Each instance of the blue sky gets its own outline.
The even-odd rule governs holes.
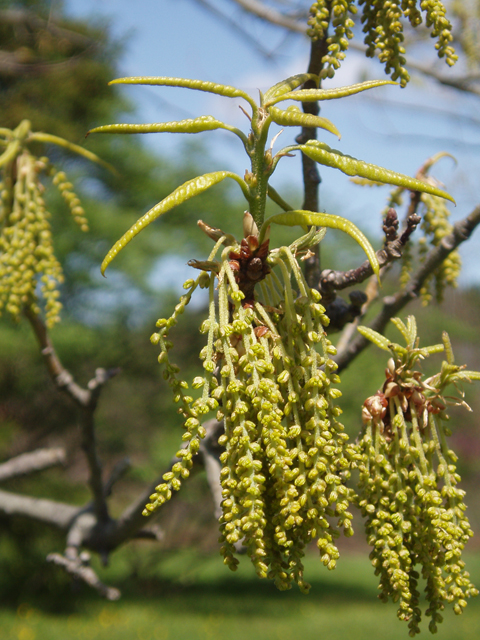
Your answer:
[[[127,44],[120,65],[122,75],[159,75],[207,79],[240,87],[253,95],[285,77],[305,70],[308,57],[308,41],[300,36],[286,36],[280,29],[251,20],[226,0],[218,0],[215,4],[237,22],[251,31],[266,51],[276,54],[273,60],[267,60],[255,48],[192,0],[69,0],[65,1],[66,12],[73,16],[105,19],[115,37],[126,38]],[[413,82],[407,88],[383,87],[344,100],[327,102],[321,113],[333,121],[342,134],[341,142],[328,133],[320,137],[330,145],[358,158],[412,175],[428,157],[440,151],[446,151],[457,157],[457,166],[448,158],[441,161],[434,173],[458,202],[452,213],[452,221],[467,215],[480,200],[478,177],[480,170],[480,123],[478,99],[442,88],[432,83]],[[210,114],[245,130],[247,121],[237,106],[242,102],[181,89],[130,87],[124,89],[137,105],[137,114],[130,120],[140,122],[165,121]],[[346,176],[334,170],[322,168],[322,208],[347,216],[371,236],[379,227],[379,216],[389,189],[363,189],[351,184]],[[243,175],[247,165],[240,142],[225,131],[199,134],[211,144],[213,164],[205,167],[205,171],[227,168]],[[361,75],[371,78],[386,78],[380,66],[352,53],[335,79],[335,84],[343,85],[358,81]],[[478,235],[461,249],[465,265],[463,282],[479,282],[480,274],[475,264],[480,247]],[[300,159],[285,158],[279,165],[273,183],[277,188],[297,182],[300,171]],[[145,136],[146,142],[160,153],[178,154],[180,139],[173,134]],[[284,133],[276,148],[290,143],[294,134]],[[433,41],[427,53],[433,55]]]

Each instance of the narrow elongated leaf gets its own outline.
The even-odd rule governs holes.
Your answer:
[[[344,87],[328,89],[305,89],[291,92],[272,98],[263,105],[267,107],[282,101],[290,99],[303,102],[311,102],[336,99],[356,94],[377,87],[390,84],[397,84],[399,83],[387,80],[372,80]]]
[[[36,140],[42,142],[54,144],[64,148],[104,167],[113,173],[118,174],[117,170],[111,165],[92,152],[64,139],[53,135],[40,132],[35,132],[30,135],[28,139],[31,140]]]
[[[192,119],[187,119],[179,121],[174,121],[162,123],[138,124],[114,124],[97,127],[89,131],[87,135],[91,133],[117,133],[124,134],[168,132],[173,133],[195,133],[229,127],[222,122],[217,120],[212,116],[207,115]]]
[[[438,344],[422,348],[429,353],[427,354],[434,354],[443,352],[445,350],[443,344]]]
[[[192,79],[169,77],[141,77],[126,77],[113,80],[108,84],[128,84],[139,85],[162,86],[169,86],[185,88],[207,92],[232,98],[240,97],[247,100],[256,110],[257,106],[250,96],[241,90],[231,86],[219,84],[212,82]]]
[[[389,346],[391,343],[386,337],[370,328],[365,326],[358,326],[357,328],[359,332],[367,339],[383,350],[390,351]]]
[[[229,177],[234,179],[241,184],[242,180],[239,176],[227,171],[216,171],[218,172],[208,173],[197,177],[184,183],[146,213],[118,240],[110,250],[103,261],[101,267],[101,272],[103,276],[108,266],[117,255],[139,232],[163,214],[193,197],[198,195],[214,185]]]
[[[309,157],[320,164],[338,169],[349,176],[357,176],[383,183],[389,184],[406,188],[410,190],[418,191],[427,193],[447,199],[455,203],[455,200],[446,192],[434,186],[411,177],[365,162],[344,154],[337,150],[331,148],[324,143],[314,140],[310,140],[304,145],[300,145],[298,148]]]
[[[272,106],[268,110],[271,117],[274,122],[282,126],[290,126],[317,127],[329,131],[340,138],[341,136],[339,132],[333,123],[327,119],[320,116],[305,113],[300,110],[299,107],[293,105],[284,110]]]
[[[376,276],[379,277],[379,263],[373,248],[364,234],[350,221],[342,217],[330,214],[313,212],[302,210],[297,210],[272,216],[265,221],[264,226],[273,223],[279,224],[285,226],[309,226],[313,225],[341,230],[351,236],[364,250]],[[261,231],[260,236],[263,236]]]
[[[411,333],[407,327],[401,319],[397,317],[392,317],[391,321],[396,327],[400,332],[406,341],[407,345],[413,345],[415,338],[412,339]]]
[[[268,89],[264,95],[264,99],[267,103],[272,98],[283,95],[294,90],[309,80],[314,80],[318,85],[318,76],[311,73],[305,73],[292,76],[280,82]]]
[[[468,381],[480,381],[480,372],[478,371],[473,371],[465,370],[460,372],[458,376],[460,379],[464,379]]]

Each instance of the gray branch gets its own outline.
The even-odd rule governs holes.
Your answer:
[[[277,26],[283,27],[295,32],[306,34],[307,24],[308,23],[299,21],[294,18],[289,17],[258,0],[232,0],[246,11],[266,21]]]
[[[453,251],[462,243],[469,239],[474,230],[480,223],[480,204],[473,211],[470,215],[455,224],[451,233],[443,238],[439,245],[431,249],[427,255],[424,262],[410,280],[409,284],[394,295],[383,298],[383,308],[369,326],[381,334],[390,320],[413,299],[417,297],[425,281],[440,265],[447,257]],[[357,334],[354,339],[338,352],[336,359],[339,372],[346,367],[371,343],[361,335]]]
[[[99,521],[108,521],[109,518],[102,478],[102,467],[97,454],[94,415],[101,390],[106,382],[112,377],[118,373],[118,369],[105,370],[101,368],[97,369],[94,376],[85,389],[76,383],[71,373],[63,367],[54,347],[42,318],[26,306],[24,313],[29,322],[36,336],[48,371],[52,380],[58,389],[63,392],[81,408],[82,447],[86,456],[89,468],[89,485],[93,496],[94,506]]]
[[[118,600],[121,595],[120,591],[116,588],[110,587],[101,582],[96,573],[90,565],[90,556],[87,552],[77,553],[75,549],[67,549],[65,555],[54,553],[48,555],[46,560],[64,568],[66,572],[78,580],[80,580],[94,589],[103,597],[111,601]]]
[[[5,462],[0,465],[0,483],[10,479],[26,475],[46,469],[50,467],[64,464],[66,457],[64,449],[59,448],[53,449],[39,449],[35,451],[22,454]]]
[[[74,520],[79,513],[80,509],[74,506],[46,499],[35,498],[0,490],[0,513],[10,517],[18,516],[27,518],[34,521],[43,523],[65,531],[69,530]]]

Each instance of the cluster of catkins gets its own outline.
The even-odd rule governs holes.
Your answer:
[[[63,172],[57,172],[50,164],[48,158],[36,158],[25,149],[3,167],[0,184],[0,313],[3,308],[16,320],[25,306],[38,312],[38,293],[45,299],[46,324],[50,327],[58,321],[61,307],[58,288],[59,283],[63,282],[63,272],[54,252],[51,229],[49,219],[50,215],[46,208],[43,196],[44,187],[40,180],[41,172],[53,177],[53,181],[68,204],[75,221],[84,231],[88,229],[87,222],[79,200],[73,191],[73,187]]]
[[[259,576],[273,579],[278,589],[288,589],[294,581],[303,592],[310,586],[304,581],[302,559],[306,545],[315,539],[324,565],[333,570],[339,554],[334,542],[342,527],[346,535],[352,535],[351,514],[347,511],[351,492],[344,484],[349,476],[349,458],[354,453],[338,417],[341,412],[335,401],[341,394],[334,386],[339,380],[332,356],[335,352],[324,331],[328,321],[318,292],[308,288],[296,258],[302,250],[302,240],[290,247],[281,247],[268,253],[268,240],[259,244],[258,235],[248,235],[239,246],[225,236],[220,236],[208,261],[194,265],[204,269],[198,278],[184,283],[188,293],[181,298],[171,318],[160,320],[152,341],[161,346],[160,360],[165,366],[164,375],[172,388],[184,419],[184,440],[188,444],[177,453],[178,461],[157,488],[145,510],[146,515],[168,500],[189,473],[192,456],[198,451],[204,432],[201,422],[209,411],[217,409],[217,419],[224,420],[225,430],[219,441],[226,448],[221,457],[222,511],[220,540],[225,563],[234,571],[238,563],[235,553],[239,545],[245,546]],[[200,330],[207,334],[207,344],[200,353],[205,374],[193,380],[193,388],[201,390],[198,399],[188,395],[188,384],[177,377],[178,367],[169,361],[169,334],[197,286],[210,289],[209,315]],[[214,259],[225,242],[220,261]],[[310,233],[305,243],[312,242]]]
[[[450,212],[443,199],[427,194],[422,194],[421,198],[424,208],[421,227],[424,232],[424,237],[420,239],[420,259],[424,259],[428,249],[428,241],[432,247],[439,245],[444,237],[452,232],[453,227],[449,220]],[[443,301],[445,286],[451,286],[456,287],[461,268],[461,258],[457,249],[449,253],[447,257],[425,282],[420,292],[424,306],[428,304],[433,296],[431,290],[433,288],[437,302]]]
[[[401,85],[405,86],[409,80],[409,75],[405,67],[404,26],[405,18],[409,21],[412,27],[417,27],[423,22],[422,11],[426,14],[425,18],[426,24],[432,31],[431,36],[437,38],[436,48],[440,57],[444,57],[448,65],[452,66],[457,58],[451,43],[453,39],[452,32],[452,25],[446,17],[446,8],[440,0],[390,0],[379,2],[372,0],[358,0],[358,4],[351,0],[318,0],[311,5],[308,33],[313,40],[323,38],[329,28],[333,27],[333,33],[327,37],[327,53],[322,60],[323,66],[322,77],[332,77],[344,58],[350,40],[353,36],[353,17],[357,11],[356,3],[362,7],[361,20],[367,48],[367,56],[373,57],[377,50],[379,59],[385,66],[386,73],[391,75],[393,80],[399,80]]]
[[[370,557],[376,573],[380,578],[381,600],[398,602],[398,617],[408,622],[411,637],[418,633],[421,614],[418,584],[420,576],[427,582],[425,590],[428,607],[425,614],[431,618],[429,629],[433,634],[442,620],[441,612],[448,603],[453,605],[455,613],[460,614],[467,603],[467,598],[479,594],[471,582],[460,553],[473,533],[465,514],[464,493],[457,485],[460,479],[455,467],[456,455],[447,445],[446,438],[450,433],[445,423],[448,419],[444,388],[449,384],[478,378],[479,374],[465,371],[454,364],[448,337],[443,335],[449,361],[443,363],[440,373],[426,380],[416,367],[417,361],[443,349],[444,344],[422,349],[418,347],[414,318],[410,316],[406,325],[398,319],[392,320],[407,339],[407,348],[390,343],[382,336],[364,328],[364,335],[383,348],[389,348],[393,356],[388,363],[385,382],[381,390],[365,401],[363,410],[364,432],[358,444],[361,461],[359,465],[360,477],[357,500],[364,517],[368,542],[372,549]]]

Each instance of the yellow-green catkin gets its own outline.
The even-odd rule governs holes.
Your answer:
[[[38,301],[40,297],[44,300],[46,324],[50,327],[58,321],[61,308],[59,286],[63,281],[63,272],[54,252],[52,233],[49,220],[50,215],[45,206],[43,195],[45,188],[40,179],[41,173],[49,173],[53,171],[47,158],[37,159],[25,148],[9,163],[2,168],[1,208],[0,219],[0,311],[4,308],[14,319],[18,319],[25,306],[39,313]],[[80,204],[64,174],[60,173],[54,178],[54,182],[71,208],[75,221],[83,230],[87,229],[85,216]]]
[[[224,421],[224,432],[219,441],[225,449],[221,457],[222,515],[220,519],[221,549],[225,564],[234,570],[238,564],[237,551],[239,545],[245,547],[259,577],[272,579],[279,589],[287,589],[295,582],[304,593],[308,591],[302,560],[306,545],[316,540],[324,565],[333,570],[339,554],[335,541],[342,529],[347,536],[353,533],[348,506],[352,491],[346,487],[351,457],[356,455],[339,420],[337,366],[331,357],[335,352],[324,331],[328,321],[318,293],[306,284],[295,256],[287,246],[272,251],[268,262],[275,269],[257,288],[259,293],[254,301],[246,301],[236,282],[229,259],[232,248],[227,247],[212,274],[202,273],[210,288],[209,316],[200,329],[209,335],[200,355],[207,375],[196,380],[197,388],[203,388],[202,404],[213,410],[218,407],[217,418]],[[176,317],[160,322],[160,330],[152,339],[162,346],[161,360],[166,366],[166,376],[184,410],[186,435],[189,445],[203,434],[196,432],[190,437],[191,411],[199,401],[184,397],[181,382],[174,381],[167,354],[170,347],[165,338]],[[153,495],[145,513],[155,510],[179,487],[180,478],[173,469]],[[194,452],[187,448],[180,464]]]
[[[386,73],[394,80],[398,80],[403,88],[409,82],[409,75],[405,66],[404,23],[406,19],[413,28],[422,24],[422,12],[424,12],[426,25],[431,29],[431,36],[437,39],[435,46],[439,56],[444,58],[449,66],[453,65],[457,59],[452,44],[452,25],[446,17],[445,6],[438,0],[359,0],[358,3],[348,0],[318,0],[311,5],[307,33],[313,40],[326,39],[327,52],[322,61],[323,67],[320,74],[322,78],[332,78],[345,56],[350,40],[353,36],[353,17],[357,12],[357,3],[361,8],[361,20],[365,37],[364,41],[367,47],[367,56],[372,57],[376,54],[384,65]],[[471,37],[467,45],[470,51],[474,50]]]
[[[424,208],[421,227],[425,235],[420,241],[420,259],[424,258],[430,246],[438,246],[444,237],[452,232],[453,227],[449,221],[450,212],[443,199],[423,193],[421,199]],[[435,271],[420,291],[424,305],[428,304],[434,295],[438,303],[443,300],[445,286],[451,286],[456,287],[461,268],[461,260],[458,250],[453,250]]]
[[[480,3],[476,0],[452,0],[450,10],[458,22],[458,26],[456,30],[456,37],[460,42],[466,57],[467,63],[470,69],[477,69],[480,62]]]
[[[390,74],[393,80],[399,80],[401,86],[405,86],[409,80],[409,74],[405,67],[403,21],[406,17],[412,26],[416,27],[422,23],[422,15],[421,10],[425,12],[426,26],[432,28],[431,36],[437,39],[436,47],[439,57],[444,57],[449,66],[453,65],[457,58],[451,45],[453,39],[452,32],[452,25],[446,17],[446,11],[444,5],[438,0],[423,0],[419,3],[415,0],[390,0],[379,2],[375,0],[359,0],[358,4],[363,7],[362,16],[363,30],[367,47],[367,55],[373,57],[377,50],[380,61],[385,64],[386,73]]]
[[[419,625],[422,617],[419,580],[423,578],[428,606],[424,613],[430,620],[429,629],[433,634],[442,620],[441,613],[447,604],[451,604],[456,614],[462,613],[468,598],[479,594],[471,582],[462,557],[463,548],[473,534],[465,514],[464,491],[458,488],[460,478],[456,469],[456,454],[448,447],[446,438],[450,433],[446,426],[448,401],[443,394],[446,385],[460,382],[462,368],[444,361],[440,373],[424,381],[422,372],[414,365],[429,354],[428,350],[419,348],[415,332],[406,349],[395,344],[391,344],[392,356],[386,370],[386,380],[381,390],[365,402],[363,410],[364,432],[358,444],[361,461],[359,465],[360,479],[357,501],[365,520],[367,540],[372,549],[370,558],[380,581],[380,600],[397,602],[399,618],[408,622],[411,637],[420,632]],[[407,329],[400,320],[394,319],[397,326]]]
[[[333,77],[336,70],[340,67],[341,63],[345,58],[349,44],[349,40],[353,38],[353,31],[354,23],[352,16],[356,14],[357,8],[354,1],[346,0],[333,0],[329,3],[330,8],[326,7],[326,3],[318,2],[313,5],[310,10],[309,27],[308,32],[313,41],[323,37],[330,23],[333,33],[327,37],[327,54],[322,58],[322,67],[321,78]]]

